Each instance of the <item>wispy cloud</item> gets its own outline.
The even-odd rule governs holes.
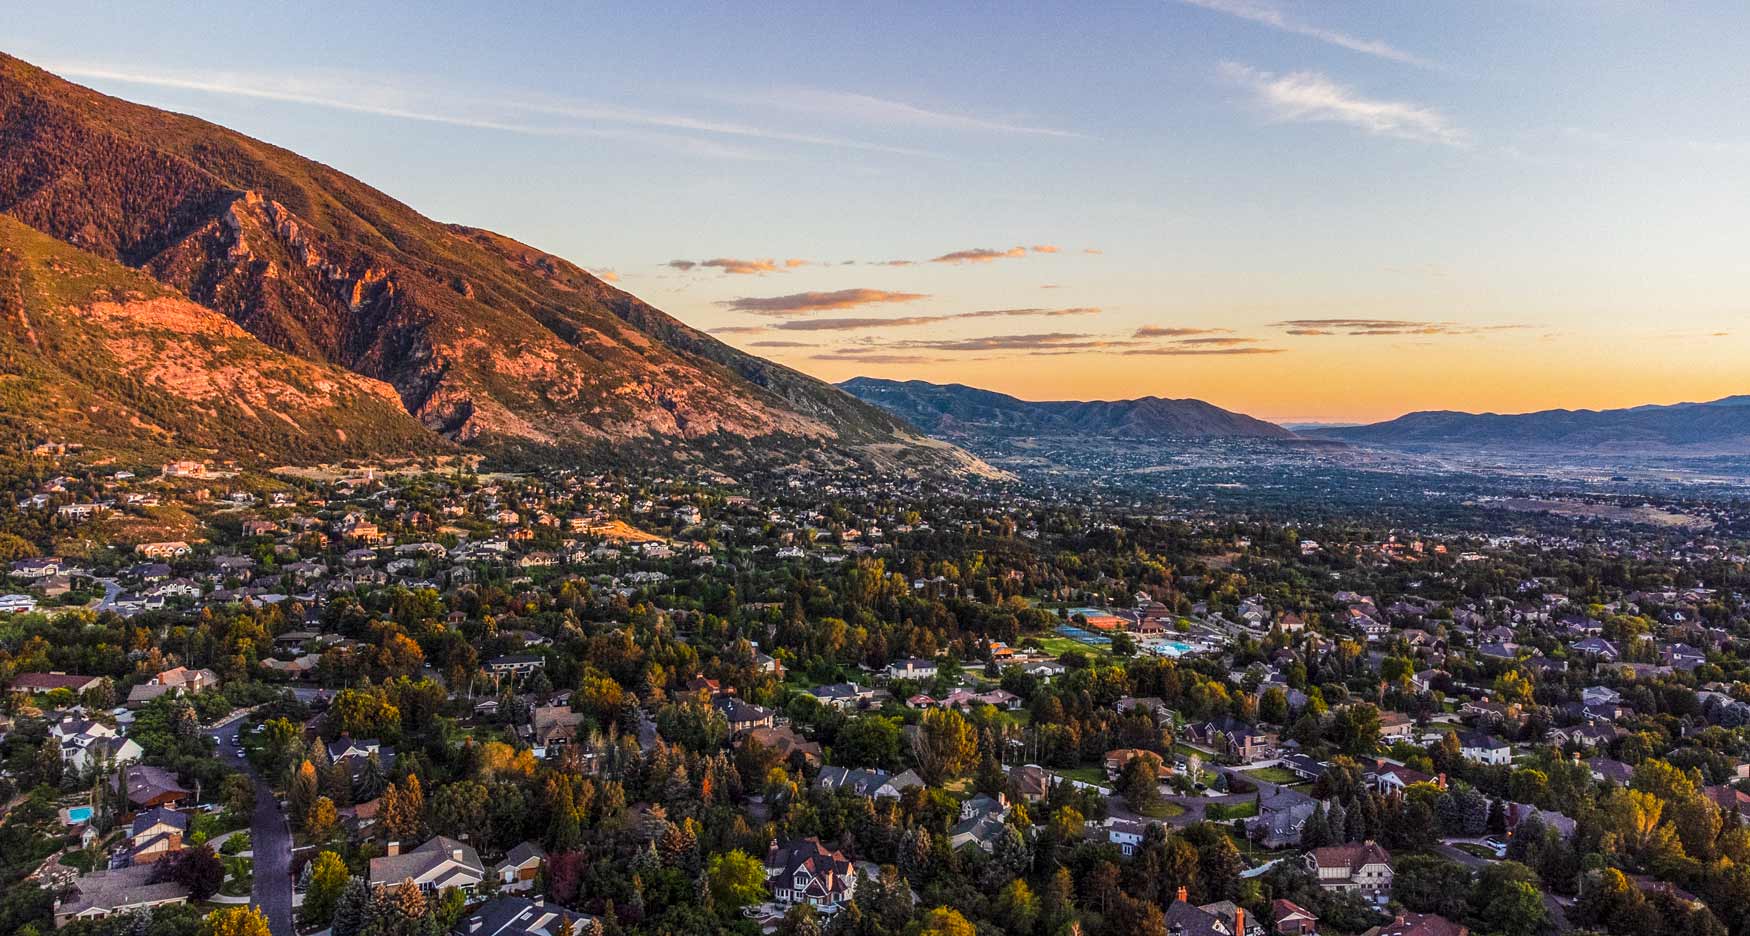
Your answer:
[[[875,304],[909,302],[928,298],[927,294],[906,293],[864,288],[855,288],[826,292],[806,292],[773,297],[744,297],[720,301],[719,305],[733,310],[778,315],[802,312],[832,310]]]
[[[1328,318],[1324,319],[1295,319],[1273,323],[1273,327],[1283,329],[1288,335],[1303,336],[1431,336],[1437,335],[1460,336],[1523,329],[1528,326],[1520,324],[1473,324],[1448,321],[1426,321],[1359,318]]]
[[[1020,120],[1007,120],[925,107],[864,94],[804,89],[793,89],[759,96],[760,101],[791,110],[837,119],[848,119],[860,122],[957,130],[980,131],[1065,138],[1082,137],[1081,133],[1038,125]]]
[[[872,337],[858,340],[851,345],[858,353],[929,353],[963,361],[968,354],[987,355],[986,359],[1021,356],[1062,356],[1094,353],[1127,355],[1192,356],[1252,355],[1281,353],[1284,349],[1265,345],[1261,339],[1223,334],[1210,334],[1221,329],[1143,329],[1130,336],[1077,332],[1049,332],[992,335],[962,338],[933,338],[884,341]],[[1163,333],[1177,337],[1162,341]]]
[[[1221,66],[1221,74],[1251,91],[1257,103],[1275,119],[1290,122],[1322,122],[1349,125],[1374,135],[1451,146],[1466,146],[1471,136],[1436,109],[1410,102],[1367,98],[1317,72],[1307,71],[1279,74],[1228,61]]]
[[[998,259],[1023,257],[1027,255],[1026,248],[1018,246],[1006,250],[979,248],[959,250],[937,256],[931,259],[931,263],[987,263]]]
[[[772,348],[806,348],[819,347],[815,343],[790,340],[761,340],[747,343],[747,347]]]
[[[1382,40],[1361,38],[1339,31],[1300,22],[1291,18],[1279,9],[1268,4],[1251,0],[1179,0],[1183,3],[1231,16],[1283,32],[1307,37],[1351,51],[1383,59],[1426,68],[1436,68],[1435,63],[1395,47]]]
[[[738,326],[723,326],[710,329],[711,334],[725,335],[748,334],[757,334],[767,331],[766,326],[752,325],[742,325]]]
[[[828,361],[849,361],[868,364],[908,364],[939,363],[942,359],[924,355],[885,352],[877,349],[839,349],[810,355],[811,360]]]
[[[724,258],[715,258],[701,261],[678,259],[669,261],[665,266],[685,272],[697,269],[716,269],[726,274],[743,275],[755,275],[792,270],[813,264],[809,260],[798,258],[779,260],[772,258],[750,259]]]
[[[620,282],[620,277],[616,270],[608,269],[596,269],[589,272],[598,278],[610,284]]]
[[[558,99],[546,99],[509,92],[484,96],[444,90],[428,83],[403,87],[381,75],[248,72],[214,70],[201,72],[73,61],[45,65],[56,74],[77,80],[111,82],[299,104],[356,113],[534,136],[618,139],[650,143],[703,155],[743,159],[770,159],[772,154],[725,145],[718,137],[928,157],[936,155],[919,149],[858,139],[797,132],[700,117]]]
[[[1163,326],[1148,325],[1138,328],[1132,336],[1139,339],[1152,338],[1181,338],[1191,336],[1209,335],[1228,332],[1229,329],[1213,328]]]
[[[988,310],[937,315],[878,318],[840,318],[792,320],[775,324],[774,329],[797,331],[851,331],[884,328],[897,328],[936,324],[956,320],[1020,317],[1059,317],[1098,314],[1101,310],[1095,307],[1077,307],[1073,308],[1027,308]]]

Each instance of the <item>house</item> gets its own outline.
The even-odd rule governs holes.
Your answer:
[[[808,741],[788,726],[753,729],[739,739],[736,744],[755,743],[778,752],[787,761],[799,759],[807,766],[818,765],[822,758],[822,747],[816,742]]]
[[[1583,689],[1581,693],[1581,701],[1586,706],[1607,704],[1612,705],[1620,704],[1622,700],[1621,694],[1615,690],[1604,686],[1592,686]]]
[[[536,706],[531,715],[531,740],[534,747],[539,749],[539,756],[551,756],[556,750],[576,741],[578,730],[584,720],[583,713],[574,712],[568,705]]]
[[[522,892],[532,890],[546,853],[532,842],[525,841],[512,849],[493,869],[494,877],[498,880],[501,891]]]
[[[1393,876],[1389,852],[1372,841],[1317,848],[1309,852],[1305,857],[1306,866],[1314,875],[1321,887],[1330,890],[1352,891],[1367,894],[1378,894],[1390,891]]]
[[[1599,637],[1589,637],[1574,642],[1568,646],[1574,652],[1595,658],[1601,661],[1609,663],[1617,662],[1622,656],[1620,648],[1612,641]]]
[[[130,690],[127,702],[130,707],[136,707],[164,695],[194,694],[218,685],[219,679],[216,673],[209,669],[190,670],[185,667],[179,666],[157,674],[145,683],[135,686]]]
[[[1587,724],[1575,726],[1553,728],[1545,733],[1545,739],[1550,743],[1559,747],[1572,743],[1586,749],[1593,749],[1610,743],[1624,731],[1612,725]]]
[[[526,897],[501,894],[486,901],[460,920],[451,931],[451,936],[559,936],[569,923],[570,931],[578,936],[590,936],[601,931],[601,924],[595,917],[567,909],[556,904],[548,904],[543,897]]]
[[[1016,765],[1008,771],[1010,792],[1023,801],[1031,804],[1044,800],[1049,794],[1053,779],[1049,771],[1037,765]]]
[[[186,542],[176,541],[168,542],[143,543],[136,546],[135,550],[137,554],[145,558],[159,560],[185,557],[191,554],[191,548]]]
[[[1164,918],[1168,933],[1190,936],[1264,936],[1265,930],[1261,924],[1248,918],[1245,910],[1229,901],[1223,901],[1200,906],[1189,904],[1186,888],[1181,887],[1174,902],[1165,909]]]
[[[920,776],[914,771],[909,769],[898,775],[892,775],[885,771],[877,769],[850,769],[834,766],[822,767],[813,784],[819,789],[832,790],[848,790],[864,797],[898,799],[905,790],[924,785]]]
[[[1165,776],[1169,773],[1162,757],[1155,752],[1141,749],[1117,749],[1105,753],[1104,766],[1108,779],[1115,780],[1119,777],[1130,760],[1136,757],[1145,757],[1153,762],[1158,775]]]
[[[409,852],[399,852],[399,842],[390,842],[386,856],[371,859],[367,879],[369,886],[393,886],[410,880],[426,893],[434,893],[448,887],[456,887],[470,894],[484,881],[485,869],[476,851],[470,845],[442,836],[436,836]]]
[[[103,681],[103,677],[86,676],[53,671],[46,673],[22,673],[15,677],[10,688],[14,692],[24,692],[35,695],[65,689],[77,695],[97,687]]]
[[[120,781],[130,806],[136,809],[148,809],[154,807],[178,807],[193,794],[181,786],[175,774],[160,767],[137,764],[131,764],[124,768]]]
[[[499,894],[460,919],[450,932],[452,936],[558,936],[570,923],[570,933],[585,936],[602,931],[601,922],[590,915],[547,903],[545,898],[519,898],[510,894]]]
[[[809,837],[780,844],[774,839],[766,857],[767,878],[776,902],[785,907],[806,903],[822,914],[834,914],[850,901],[854,893],[857,872],[852,863],[839,851],[826,849],[817,838]]]
[[[1459,733],[1462,756],[1468,760],[1491,765],[1510,765],[1512,761],[1510,744],[1486,732],[1474,732],[1468,731]]]
[[[57,900],[54,909],[55,924],[58,929],[75,920],[90,920],[187,901],[190,892],[185,886],[171,881],[155,882],[156,870],[150,863],[110,870],[98,871],[79,877],[69,892]]]
[[[1400,741],[1408,741],[1412,740],[1415,724],[1413,719],[1402,713],[1389,711],[1380,713],[1379,722],[1379,736],[1381,741],[1388,744]]]
[[[1291,771],[1300,779],[1304,781],[1315,781],[1328,771],[1327,765],[1305,754],[1295,753],[1281,757],[1281,766]]]
[[[745,702],[732,696],[723,696],[713,702],[713,707],[724,716],[732,735],[737,735],[759,728],[772,728],[775,722],[775,712],[771,709]]]
[[[891,679],[922,680],[932,680],[938,675],[938,666],[933,660],[910,658],[892,662],[885,669],[886,676]]]
[[[843,710],[854,710],[862,707],[875,697],[873,690],[859,686],[854,683],[847,682],[819,686],[806,690],[806,694],[812,697],[822,704]]]
[[[531,674],[535,671],[544,668],[545,662],[543,657],[533,654],[510,654],[492,658],[484,664],[485,671],[490,675],[497,677],[508,676],[518,678]]]
[[[962,805],[962,819],[949,830],[949,845],[955,851],[970,845],[988,853],[994,852],[996,843],[1005,831],[1006,806],[983,794]]]
[[[1222,716],[1187,726],[1187,735],[1194,741],[1212,748],[1218,752],[1232,756],[1242,763],[1251,763],[1274,755],[1274,748],[1268,735],[1255,727],[1231,716]]]
[[[149,864],[181,851],[189,825],[189,816],[160,806],[136,814],[130,829],[126,854],[129,863],[134,865]]]
[[[1266,848],[1277,849],[1299,844],[1306,823],[1319,808],[1319,802],[1306,794],[1280,787],[1274,795],[1259,798],[1258,815],[1247,823],[1248,836]]]
[[[1418,783],[1436,783],[1443,786],[1444,782],[1424,773],[1405,766],[1384,761],[1380,761],[1376,767],[1366,772],[1364,779],[1373,784],[1381,794],[1402,793],[1408,786]]]
[[[1109,816],[1103,823],[1089,822],[1088,825],[1105,829],[1110,843],[1118,846],[1123,855],[1131,856],[1142,843],[1148,826],[1144,821]]]
[[[1272,901],[1271,908],[1273,920],[1272,931],[1280,936],[1314,936],[1317,932],[1318,917],[1310,911],[1292,901],[1285,898],[1278,898]]]
[[[1436,914],[1407,913],[1399,913],[1391,923],[1368,930],[1364,936],[1468,936],[1469,931],[1468,927]]]

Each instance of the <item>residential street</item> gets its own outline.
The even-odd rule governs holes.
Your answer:
[[[290,874],[292,842],[287,821],[279,801],[265,781],[256,779],[256,807],[252,818],[251,831],[254,855],[253,901],[266,915],[274,936],[295,936],[292,912],[292,882]]]
[[[290,874],[292,840],[282,806],[269,785],[263,779],[255,778],[256,801],[250,828],[254,861],[253,903],[261,908],[268,919],[273,936],[295,936],[292,908],[292,882]],[[254,778],[254,770],[242,756],[237,737],[244,717],[250,710],[243,710],[207,729],[206,733],[216,741],[218,758]]]

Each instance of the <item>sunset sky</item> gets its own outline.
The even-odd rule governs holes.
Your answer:
[[[1164,0],[1115,4],[774,4],[531,6],[431,2],[417,14],[350,4],[174,4],[168,12],[102,4],[36,4],[8,11],[4,50],[106,93],[202,116],[338,167],[438,219],[487,227],[573,260],[722,340],[832,381],[864,375],[974,384],[1032,399],[1191,396],[1276,421],[1366,421],[1422,409],[1518,411],[1697,400],[1750,392],[1750,62],[1750,6],[1582,0],[1371,3]]]

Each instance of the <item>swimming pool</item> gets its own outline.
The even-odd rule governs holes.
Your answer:
[[[93,807],[87,805],[67,808],[63,811],[67,824],[77,824],[87,822],[92,818],[94,812]]]

